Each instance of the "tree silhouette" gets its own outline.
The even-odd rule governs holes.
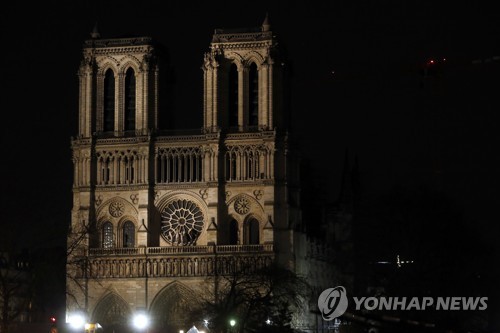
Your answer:
[[[33,299],[33,282],[30,261],[23,254],[19,254],[18,250],[13,242],[14,238],[9,237],[9,230],[4,230],[0,242],[0,332],[4,333],[8,333],[15,321],[20,321],[22,313],[27,313],[29,309],[29,305]]]
[[[208,318],[208,328],[214,332],[292,332],[293,313],[301,310],[310,298],[310,287],[307,281],[288,270],[277,265],[268,267],[251,272],[244,267],[238,270],[234,269],[230,274],[211,277],[207,278],[199,309],[192,315],[197,318]],[[229,323],[231,319],[235,321],[232,328]]]

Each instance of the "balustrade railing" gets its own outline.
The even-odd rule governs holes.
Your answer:
[[[161,255],[184,254],[193,254],[230,253],[265,252],[273,252],[273,244],[253,244],[251,245],[211,245],[189,246],[176,246],[154,247],[115,248],[90,248],[88,254],[91,256],[119,256],[150,255]]]

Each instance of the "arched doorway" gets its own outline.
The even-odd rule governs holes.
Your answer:
[[[131,311],[127,303],[120,297],[114,293],[110,293],[101,299],[94,310],[92,317],[92,322],[99,323],[102,327],[102,333],[111,333],[118,332],[129,333],[134,332],[130,324]]]
[[[198,318],[193,318],[193,312],[196,312],[197,308],[196,309],[197,304],[194,292],[180,282],[175,281],[170,284],[160,291],[153,301],[151,305],[150,313],[152,321],[152,325],[154,329],[160,332],[179,332],[181,329],[185,331],[193,325],[193,321],[202,320]]]

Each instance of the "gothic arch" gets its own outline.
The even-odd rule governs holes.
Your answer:
[[[131,131],[136,130],[137,124],[137,118],[139,118],[138,109],[138,78],[138,70],[133,62],[129,61],[120,69],[120,75],[122,82],[120,83],[123,95],[122,94],[123,102],[122,109],[120,110],[122,123],[124,131]]]
[[[180,329],[188,329],[192,324],[192,319],[190,315],[192,311],[197,305],[196,293],[179,281],[174,281],[161,289],[153,300],[150,307],[150,315],[152,319],[152,323],[154,327],[161,328],[169,332],[179,332]]]
[[[245,218],[250,214],[254,216],[258,221],[264,221],[266,217],[264,210],[260,203],[253,197],[245,193],[241,193],[231,198],[227,201],[227,205],[229,209],[229,214],[234,218],[241,216]],[[240,209],[238,205],[240,203],[248,202],[249,205],[248,212],[242,205]],[[237,218],[238,221],[243,221],[243,218]]]
[[[189,191],[175,191],[175,193],[168,193],[159,198],[156,204],[156,206],[160,212],[169,204],[173,201],[180,199],[184,199],[192,201],[202,210],[204,217],[208,217],[208,213],[206,203],[201,199],[199,195]]]
[[[232,52],[227,52],[225,55],[225,59],[230,60],[228,63],[228,69],[230,65],[234,64],[237,66],[237,70],[240,71],[243,69],[244,65],[244,58],[240,53],[234,52],[230,51]]]
[[[98,106],[97,123],[97,127],[99,130],[109,132],[115,130],[116,110],[117,73],[116,68],[112,63],[108,63],[99,70],[97,76],[97,83],[99,92],[97,106]]]
[[[98,247],[103,246],[103,225],[107,222],[111,223],[113,227],[112,230],[113,238],[112,242],[113,246],[121,247],[122,243],[121,237],[122,237],[121,227],[126,220],[131,221],[136,227],[136,232],[138,229],[138,219],[137,221],[138,212],[136,208],[128,201],[120,197],[114,197],[107,200],[99,206],[96,212],[96,226],[97,232],[92,242],[93,246]]]
[[[136,218],[137,217],[132,216],[127,214],[128,215],[125,215],[121,218],[119,220],[117,226],[118,224],[118,228],[120,228],[124,226],[122,225],[128,221],[129,221],[133,223],[136,229],[139,227],[139,224]]]
[[[263,226],[263,219],[262,221],[261,216],[251,213],[252,214],[249,214],[245,217],[243,222],[245,223],[250,220],[252,219],[257,221],[259,223],[259,227],[262,228]]]
[[[131,310],[126,301],[115,292],[109,292],[98,301],[91,316],[92,322],[100,324],[103,328],[103,332],[107,333],[110,332],[127,331],[131,314]]]
[[[107,200],[100,205],[96,212],[97,220],[97,225],[99,228],[101,223],[107,220],[117,223],[122,220],[126,216],[133,219],[132,221],[137,225],[137,220],[138,212],[135,206],[126,200],[120,197],[114,197]],[[120,213],[120,209],[124,209],[122,213]]]
[[[137,76],[140,71],[140,62],[137,58],[130,55],[128,55],[122,59],[122,63],[119,67],[119,73],[123,75],[125,75],[125,74],[129,68],[133,69],[136,76],[137,78]]]
[[[259,53],[255,51],[252,51],[245,55],[245,57],[243,63],[245,67],[249,67],[252,63],[255,63],[257,67],[258,71],[260,69],[265,60],[263,56]]]
[[[134,217],[129,215],[125,215],[118,221],[117,228],[117,246],[122,248],[127,247],[137,247],[137,233],[139,226],[137,219]],[[133,226],[133,233],[127,236],[129,242],[126,242],[125,238],[127,233],[125,230],[125,225],[130,222]],[[127,243],[131,244],[127,246]]]
[[[261,219],[253,214],[249,214],[245,219],[243,223],[243,243],[251,245],[260,244],[262,237],[263,224]]]
[[[261,243],[263,239],[262,229],[263,231],[263,221],[266,221],[266,215],[260,203],[253,197],[245,193],[241,193],[229,199],[227,203],[228,209],[227,223],[225,223],[227,230],[227,242],[231,244],[231,233],[235,231],[231,229],[231,221],[236,221],[238,225],[237,234],[237,240],[238,244],[246,244]],[[247,228],[250,220],[255,220],[258,225],[252,225],[252,228]],[[255,240],[250,243],[250,239]],[[254,235],[251,237],[248,235]]]
[[[104,76],[107,70],[110,69],[113,71],[116,80],[118,78],[119,68],[118,70],[119,63],[116,59],[109,56],[105,58],[98,62],[98,68],[97,73],[96,73],[98,77],[104,78]]]

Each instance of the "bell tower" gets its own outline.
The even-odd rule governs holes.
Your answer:
[[[100,233],[90,233],[89,246],[120,247],[146,246],[148,241],[146,232],[150,218],[147,207],[151,199],[152,164],[150,162],[151,146],[151,132],[158,128],[158,70],[156,50],[151,37],[139,37],[102,39],[95,27],[90,38],[84,42],[82,61],[78,70],[79,86],[79,110],[78,135],[72,142],[74,169],[74,204],[72,218],[72,229],[107,230]],[[100,210],[101,205],[109,208]]]
[[[94,37],[84,42],[83,57],[79,70],[80,99],[79,104],[79,137],[89,138],[96,134],[117,137],[136,135],[144,135],[158,126],[158,69],[155,60],[155,50],[151,38],[147,37],[110,39],[100,39],[100,35],[94,30],[90,36]]]
[[[275,119],[274,116],[281,111],[281,95],[277,96],[281,91],[281,62],[277,68],[275,63],[278,56],[277,43],[270,28],[267,14],[262,26],[255,29],[216,29],[210,45],[210,51],[205,54],[204,62],[202,68],[204,72],[204,127],[206,131],[240,132],[260,130],[272,130],[277,126],[285,125]]]
[[[219,181],[224,194],[229,215],[229,226],[220,225],[221,236],[230,243],[247,244],[260,236],[260,243],[273,244],[279,262],[288,267],[293,268],[293,230],[298,224],[300,219],[298,181],[299,170],[288,133],[287,114],[291,111],[286,108],[285,79],[286,71],[276,38],[271,30],[268,14],[260,27],[237,29],[215,29],[209,51],[205,54],[202,68],[204,76],[204,97],[203,130],[207,133],[220,133],[221,143],[219,150],[221,172]],[[251,218],[247,217],[247,212],[241,212],[241,206],[247,203],[246,198],[256,198],[262,203],[263,217],[259,219],[261,233],[252,231]],[[224,230],[230,234],[225,237]]]

